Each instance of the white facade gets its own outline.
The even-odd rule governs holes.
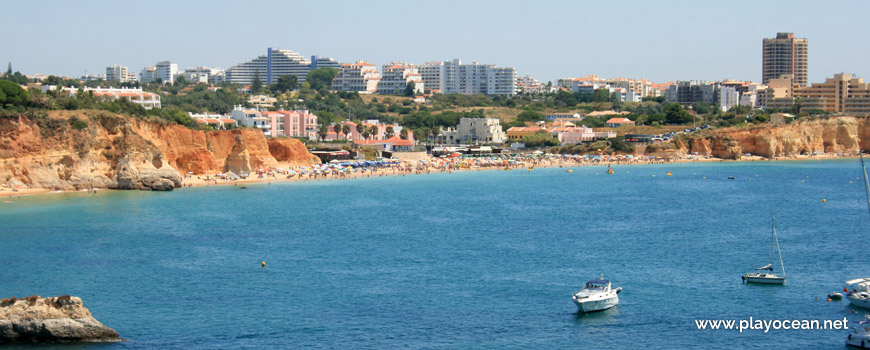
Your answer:
[[[547,87],[543,85],[533,77],[527,75],[522,77],[517,77],[517,91],[525,93],[540,93],[545,91]]]
[[[156,77],[156,67],[154,66],[147,66],[140,72],[139,79],[141,83],[148,84],[154,82],[154,81]]]
[[[169,61],[161,61],[156,64],[155,80],[159,78],[165,84],[173,84],[178,70],[177,64],[173,62]]]
[[[297,81],[300,85],[305,81],[307,74],[313,69],[325,67],[338,68],[341,64],[332,58],[312,56],[310,60],[291,50],[284,50],[277,48],[268,48],[266,54],[258,57],[250,61],[235,65],[226,70],[226,81],[245,85],[250,84],[254,81],[255,76],[261,81],[266,84],[271,84],[277,82],[278,77],[285,75],[293,75],[297,76]]]
[[[425,86],[421,75],[416,67],[402,62],[394,62],[383,66],[383,72],[377,88],[377,93],[382,94],[402,94],[406,88],[407,84],[414,83],[415,94],[422,94]]]
[[[118,65],[114,65],[106,67],[106,80],[109,81],[121,82],[125,82],[129,81],[129,75],[128,68],[124,66]]]
[[[133,103],[141,105],[145,109],[149,110],[153,108],[161,108],[161,104],[160,95],[144,91],[140,88],[95,88],[85,87],[82,91],[86,93],[93,93],[94,97],[100,99],[106,99],[113,100],[123,98]],[[61,90],[69,96],[75,96],[79,90],[71,87],[65,87]]]
[[[718,105],[721,111],[725,112],[735,106],[739,105],[740,101],[740,93],[733,87],[721,86],[720,91]]]
[[[432,91],[437,89],[440,93],[483,94],[493,96],[497,95],[510,96],[515,95],[517,82],[515,69],[508,67],[504,68],[493,65],[482,65],[475,62],[471,64],[462,64],[458,58],[451,61],[435,62],[422,65],[419,69],[425,86]]]
[[[355,63],[342,64],[332,82],[332,89],[347,91],[354,91],[372,93],[376,92],[380,78],[380,73],[373,64],[363,61],[359,61]]]
[[[231,119],[237,122],[239,126],[250,127],[254,127],[259,129],[263,132],[265,136],[272,136],[271,132],[272,126],[269,118],[263,117],[259,111],[250,109],[243,109],[242,106],[236,105],[231,113]]]
[[[442,131],[438,136],[438,140],[443,143],[456,144],[464,143],[473,144],[491,144],[489,143],[499,144],[504,143],[506,139],[506,133],[501,127],[499,119],[495,118],[461,118],[456,128],[448,128]]]
[[[188,68],[184,70],[183,75],[187,81],[195,83],[204,83],[219,84],[223,82],[225,77],[225,72],[223,69],[200,66],[195,68]]]

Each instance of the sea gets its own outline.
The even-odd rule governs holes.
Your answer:
[[[172,192],[108,191],[11,198],[15,203],[0,203],[0,297],[68,294],[80,297],[96,319],[119,332],[125,343],[22,346],[13,348],[160,349],[659,349],[842,349],[849,330],[699,330],[698,320],[862,320],[870,310],[853,309],[847,301],[826,301],[827,293],[843,290],[845,280],[870,276],[870,218],[859,159],[834,160],[614,165],[614,174],[605,174],[606,166],[477,171],[337,180],[184,188]],[[603,312],[579,315],[571,297],[587,280],[603,277],[622,289],[619,306]],[[771,220],[774,214],[787,280],[784,287],[742,284],[740,276],[770,262]]]

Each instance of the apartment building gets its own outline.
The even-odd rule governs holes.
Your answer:
[[[123,82],[129,82],[137,80],[135,74],[131,74],[128,70],[128,67],[123,66],[119,65],[114,65],[106,67],[106,81]]]
[[[175,77],[178,71],[178,68],[176,63],[169,61],[159,61],[155,66],[155,72],[154,79],[160,79],[165,84],[173,84],[175,80]]]
[[[452,93],[469,94],[483,94],[491,96],[512,96],[516,94],[517,79],[514,68],[506,67],[498,67],[494,65],[483,65],[476,62],[469,64],[462,64],[461,60],[455,59],[451,61],[432,62],[421,65],[419,69],[425,87],[431,91],[437,90],[446,94]]]
[[[774,38],[763,38],[762,66],[762,84],[768,84],[770,80],[779,78],[783,75],[790,75],[794,77],[794,83],[802,87],[808,85],[808,40],[805,38],[795,38],[793,33],[781,32]]]
[[[312,140],[317,139],[317,116],[311,113],[307,110],[281,110],[279,111],[267,111],[259,112],[262,117],[266,119],[269,131],[267,136],[301,137]]]
[[[341,63],[331,58],[314,56],[308,59],[291,50],[276,48],[268,48],[266,54],[259,56],[253,60],[235,65],[227,69],[225,75],[226,81],[246,85],[251,84],[256,77],[265,84],[277,83],[278,77],[285,75],[295,75],[299,84],[305,82],[306,76],[311,70],[324,67],[339,68]]]
[[[424,86],[423,79],[416,66],[402,62],[394,62],[390,64],[382,66],[382,71],[381,78],[376,89],[378,94],[402,94],[408,84],[414,84],[414,88],[415,94],[422,94],[424,91]]]
[[[187,81],[194,83],[200,83],[221,84],[225,79],[225,70],[218,68],[213,68],[202,66],[194,68],[188,68],[184,70],[183,75]]]
[[[454,128],[442,129],[437,138],[438,142],[450,144],[500,144],[505,142],[507,138],[505,133],[500,124],[500,120],[496,118],[460,118],[458,125]]]
[[[835,74],[833,78],[827,78],[824,83],[815,83],[807,87],[795,87],[793,91],[794,98],[802,98],[802,109],[818,109],[831,113],[854,114],[866,114],[870,113],[870,84],[864,83],[862,79],[851,74],[839,73],[841,74]]]
[[[112,100],[123,98],[133,103],[138,104],[148,110],[155,108],[161,108],[161,104],[160,95],[144,91],[140,88],[94,88],[86,87],[82,90],[86,93],[91,91],[95,97],[99,99]],[[69,87],[64,87],[62,91],[71,97],[78,93],[78,89]]]
[[[354,91],[366,93],[372,93],[376,92],[380,81],[380,72],[376,69],[375,65],[365,61],[359,61],[352,63],[342,64],[332,82],[332,89],[346,91]]]

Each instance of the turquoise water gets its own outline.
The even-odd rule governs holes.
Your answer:
[[[605,175],[603,167],[555,169],[473,172],[336,181],[252,185],[245,190],[232,187],[187,188],[168,193],[127,191],[92,194],[58,194],[27,198],[0,207],[0,297],[69,294],[81,297],[97,319],[118,331],[128,342],[87,347],[120,349],[305,348],[545,349],[597,347],[616,348],[843,348],[847,330],[697,331],[694,319],[858,319],[845,302],[824,302],[825,294],[842,288],[844,280],[870,275],[867,259],[870,226],[858,160],[616,166],[614,175]],[[587,280],[602,275],[623,288],[618,307],[598,314],[578,315],[569,296]],[[770,212],[774,210],[789,282],[783,287],[743,285],[739,276],[769,261]]]

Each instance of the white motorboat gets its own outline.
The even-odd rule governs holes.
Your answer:
[[[847,286],[843,291],[848,293],[846,297],[852,305],[864,308],[870,309],[870,278],[857,278],[846,282]],[[865,188],[865,193],[868,205],[868,210],[870,210],[870,181],[867,174],[863,158],[863,152],[860,156]]]
[[[847,294],[846,297],[852,305],[864,308],[870,309],[870,278],[860,278],[847,281],[844,290]]]
[[[771,255],[771,263],[761,268],[755,268],[756,272],[746,274],[741,276],[744,283],[773,284],[780,285],[784,284],[786,277],[780,249],[775,228],[775,215],[772,219]],[[773,269],[775,255],[778,256],[782,273],[781,275],[774,273],[774,267]]]
[[[614,289],[611,288],[611,282],[607,280],[601,278],[588,281],[583,289],[573,294],[572,298],[579,311],[585,313],[605,310],[617,305],[619,301],[618,294],[622,289],[621,287]]]
[[[852,328],[852,332],[848,336],[845,342],[847,346],[862,349],[870,349],[870,321],[866,320],[865,321],[855,322]]]

